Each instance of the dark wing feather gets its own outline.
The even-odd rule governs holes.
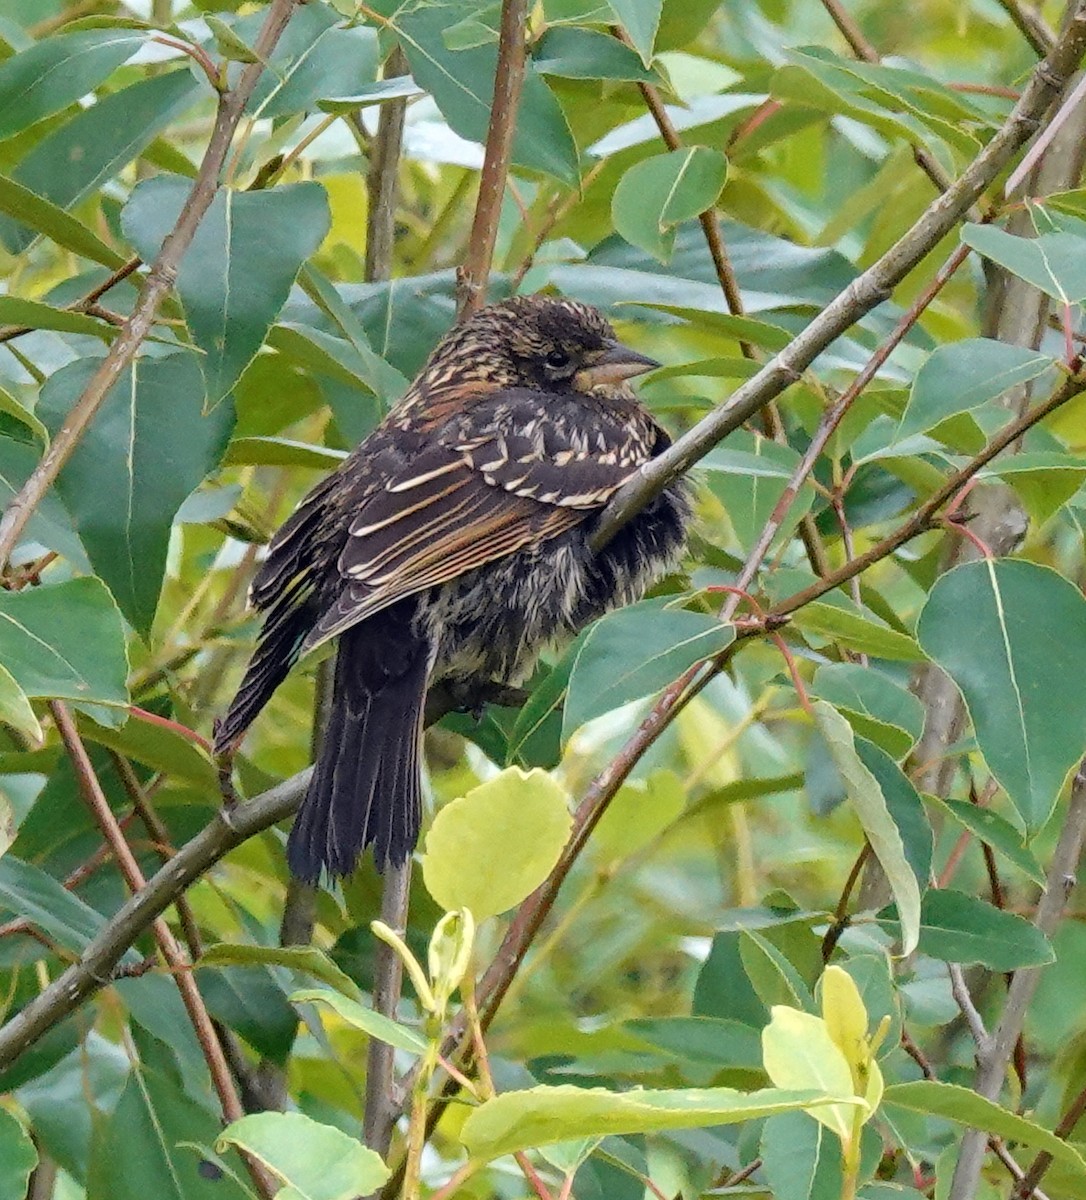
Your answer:
[[[496,412],[485,436],[458,438],[453,430],[440,442],[431,442],[359,501],[337,565],[344,584],[333,602],[322,614],[303,646],[306,651],[403,598],[448,581],[531,544],[550,539],[575,526],[607,501],[650,455],[655,426],[646,418],[644,431],[619,422],[594,421],[591,437],[543,410],[537,393],[505,393],[495,400]]]

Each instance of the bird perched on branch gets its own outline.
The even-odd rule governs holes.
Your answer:
[[[598,310],[566,298],[518,297],[480,311],[441,341],[404,398],[334,473],[315,486],[276,534],[251,589],[251,603],[265,615],[261,635],[236,696],[216,730],[216,750],[233,747],[300,655],[334,637],[338,639],[331,708],[320,757],[288,841],[288,865],[303,880],[350,874],[365,847],[372,845],[377,866],[402,863],[416,845],[421,815],[420,753],[426,688],[438,678],[465,689],[484,681],[514,682],[530,671],[542,647],[614,607],[637,599],[680,550],[690,511],[684,483],[667,488],[597,553],[587,545],[599,516],[623,483],[670,443],[667,435],[635,398],[627,381],[659,364],[621,344]]]

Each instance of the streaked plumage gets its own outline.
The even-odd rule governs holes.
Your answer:
[[[265,615],[263,629],[238,693],[216,732],[217,748],[235,744],[301,654],[338,635],[333,704],[322,756],[290,837],[287,856],[295,874],[315,881],[323,867],[336,877],[351,873],[362,850],[372,844],[377,863],[402,862],[416,844],[421,811],[420,749],[425,691],[433,679],[516,681],[530,670],[540,650],[558,635],[575,632],[601,613],[639,597],[679,550],[689,512],[684,485],[668,488],[598,555],[586,547],[596,517],[624,482],[669,442],[666,434],[638,402],[624,380],[655,365],[618,344],[612,328],[595,309],[564,299],[524,296],[484,310],[443,339],[402,401],[337,470],[314,488],[274,537],[251,591],[251,603]]]

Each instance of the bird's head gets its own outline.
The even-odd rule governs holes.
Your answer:
[[[455,364],[465,382],[465,376],[499,387],[524,387],[536,390],[608,395],[624,388],[627,380],[659,366],[657,362],[621,344],[608,320],[595,308],[571,299],[538,295],[516,297],[483,309],[445,338],[433,356],[432,365]]]

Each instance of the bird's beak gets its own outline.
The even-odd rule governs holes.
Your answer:
[[[591,362],[576,373],[573,379],[574,388],[583,392],[589,392],[602,385],[619,383],[662,366],[659,362],[637,352],[619,342],[610,342]]]

